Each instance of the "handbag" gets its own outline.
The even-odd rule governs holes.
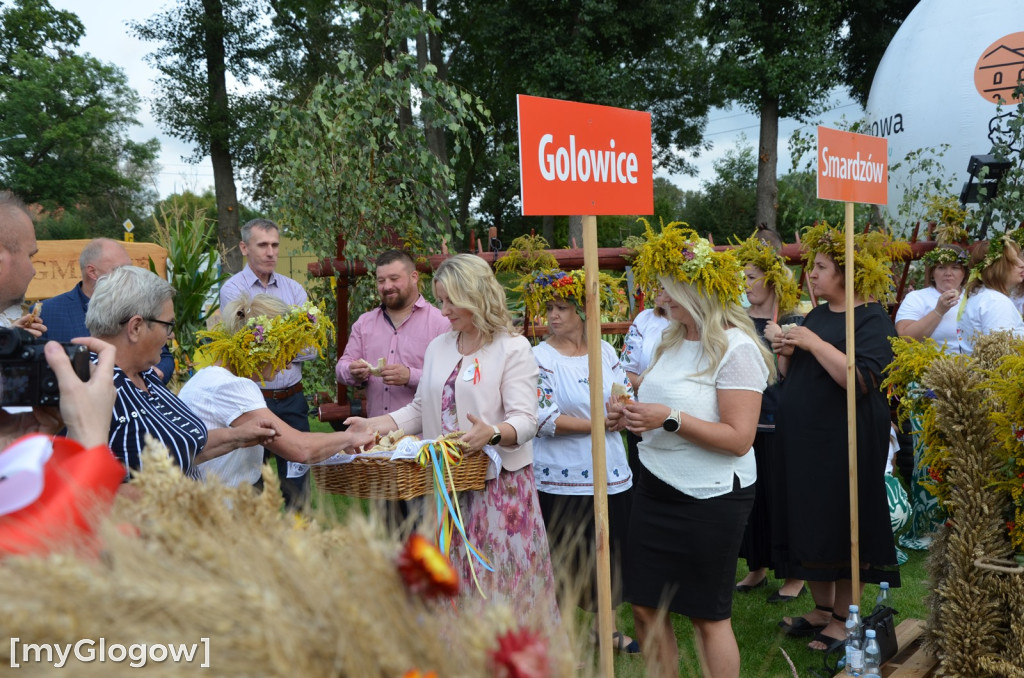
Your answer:
[[[881,663],[888,661],[896,654],[899,649],[896,634],[895,616],[899,612],[888,606],[876,606],[872,613],[862,620],[864,630],[871,629],[875,630],[876,640],[880,647],[880,657]]]
[[[888,606],[876,606],[872,613],[862,619],[862,630],[874,629],[880,649],[880,663],[884,664],[898,653],[895,617],[899,612]],[[823,657],[824,671],[812,667],[808,668],[808,673],[817,678],[830,678],[842,670],[845,657],[845,646],[841,644],[834,650]]]

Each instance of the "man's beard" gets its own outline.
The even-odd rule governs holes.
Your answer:
[[[383,296],[382,301],[385,307],[389,310],[400,310],[406,306],[410,297],[410,292],[398,290],[392,296]]]

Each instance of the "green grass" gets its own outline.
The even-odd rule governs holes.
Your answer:
[[[744,594],[734,594],[732,623],[741,654],[741,678],[770,678],[792,676],[791,671],[781,651],[785,650],[793,661],[801,678],[813,676],[809,669],[823,670],[822,654],[806,648],[809,638],[788,638],[777,625],[783,616],[798,616],[814,608],[809,592],[794,601],[769,605],[766,599],[782,582],[769,578],[769,586]],[[907,551],[910,560],[901,568],[902,587],[890,590],[891,605],[899,612],[897,623],[908,618],[927,619],[928,613],[924,600],[929,589],[925,563],[927,553],[922,551]],[[694,643],[692,626],[686,618],[674,615],[673,622],[680,649],[679,677],[684,678],[700,678],[701,674]],[[318,492],[314,484],[312,491],[313,504],[341,515],[352,509],[367,510],[365,501]],[[643,661],[636,657],[615,655],[615,678],[642,678],[645,674]],[[635,630],[630,605],[624,604],[617,609],[617,627],[626,634],[634,637]],[[862,601],[865,607],[873,607],[878,591],[877,585],[866,585]],[[312,431],[331,431],[330,426],[311,418],[310,422]],[[581,628],[592,628],[592,622],[585,613],[579,612],[577,620]],[[737,571],[737,582],[747,574],[746,564],[741,559]],[[592,659],[596,667],[598,660],[596,648]]]
[[[822,654],[806,648],[810,638],[788,638],[777,625],[783,616],[798,616],[814,607],[809,592],[792,602],[769,604],[766,599],[782,583],[770,578],[769,586],[744,594],[734,594],[732,623],[741,654],[741,678],[769,678],[791,676],[791,671],[781,651],[788,653],[802,678],[811,676],[810,668],[824,670]],[[899,612],[897,623],[908,618],[926,619],[928,612],[923,599],[929,591],[925,563],[927,552],[908,550],[909,560],[901,569],[902,587],[890,591],[891,605]],[[701,674],[694,643],[692,627],[686,618],[673,615],[673,621],[680,649],[679,675],[683,678],[700,678]],[[617,654],[615,661],[615,678],[640,678],[645,675],[641,659]],[[623,605],[617,610],[619,628],[629,635],[633,634],[634,628],[629,605]],[[873,607],[879,586],[865,585],[863,600],[865,607]],[[741,560],[737,574],[737,581],[746,575],[747,569]]]

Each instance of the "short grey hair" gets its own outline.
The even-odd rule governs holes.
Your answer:
[[[262,218],[255,218],[243,225],[241,229],[241,240],[248,245],[251,235],[252,229],[257,228],[263,230],[267,230],[280,231],[278,225],[270,219]]]
[[[102,238],[96,238],[87,243],[80,254],[79,260],[80,268],[83,272],[88,265],[92,264],[101,259],[107,246],[112,244],[123,248],[123,245],[117,241],[110,238]]]
[[[19,212],[27,216],[30,222],[34,222],[32,215],[24,202],[16,195],[10,191],[2,190],[0,194],[0,247],[13,254],[20,254],[23,243],[9,222],[17,218]]]
[[[90,301],[86,317],[86,326],[92,336],[102,338],[116,336],[121,332],[127,320],[136,315],[149,319],[155,318],[161,311],[164,304],[174,296],[175,290],[169,283],[150,271],[136,266],[122,266],[99,279]]]

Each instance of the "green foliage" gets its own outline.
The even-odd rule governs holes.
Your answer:
[[[370,262],[383,244],[397,237],[424,252],[437,251],[443,239],[451,240],[457,231],[445,228],[453,219],[445,198],[455,185],[453,170],[426,145],[424,128],[445,128],[453,138],[452,154],[461,154],[469,127],[480,128],[487,112],[480,100],[438,78],[433,64],[419,65],[415,57],[400,47],[418,34],[437,31],[437,19],[406,3],[388,0],[385,12],[366,7],[359,9],[362,20],[376,26],[374,34],[385,56],[379,64],[369,67],[352,52],[341,56],[337,74],[319,82],[302,107],[275,105],[275,120],[269,134],[271,167],[268,173],[276,214],[304,244],[304,248],[321,256],[333,256],[337,235],[345,237],[345,258]],[[414,101],[418,108],[416,120],[403,120],[402,111],[412,111]]]
[[[1017,104],[1009,110],[1005,110],[1005,104],[1000,104],[996,111],[1000,122],[996,139],[991,152],[999,159],[1010,161],[1011,167],[1002,177],[996,197],[987,196],[985,187],[979,187],[979,207],[974,213],[969,227],[976,238],[981,224],[988,218],[997,226],[997,231],[1009,231],[1018,228],[1024,221],[1024,83],[1015,88],[1014,94]],[[978,177],[978,182],[984,182],[987,175],[987,167]]]
[[[0,182],[29,202],[39,202],[49,207],[91,206],[96,212],[107,212],[123,219],[133,209],[153,199],[150,184],[159,147],[155,139],[140,143],[127,139],[127,129],[135,124],[140,101],[121,70],[76,51],[85,28],[73,13],[55,10],[46,0],[20,0],[0,7],[0,138],[25,133],[26,139],[11,139],[0,144]]]
[[[524,218],[519,215],[516,94],[534,95],[649,111],[652,115],[652,132],[656,167],[667,172],[695,172],[680,150],[707,148],[701,137],[708,109],[714,102],[715,89],[707,87],[707,71],[703,45],[696,32],[692,2],[659,2],[655,0],[568,0],[560,3],[546,0],[481,0],[445,5],[443,38],[450,49],[447,78],[481,97],[493,115],[493,126],[470,135],[473,154],[456,162],[459,223],[468,223],[471,216],[497,229],[504,243],[541,226],[539,218]],[[562,243],[557,234],[551,241]]]
[[[193,372],[192,357],[197,346],[196,333],[206,327],[207,319],[219,308],[219,298],[216,292],[227,277],[219,268],[216,241],[216,223],[206,218],[202,210],[191,211],[173,205],[163,209],[153,217],[158,243],[168,250],[168,265],[169,281],[176,291],[173,301],[175,314],[175,340],[173,348],[176,365],[176,378],[185,381]]]
[[[755,230],[755,211],[757,162],[753,147],[749,145],[743,137],[736,148],[730,150],[720,159],[714,162],[715,178],[702,182],[702,190],[698,192],[690,191],[685,194],[683,210],[673,218],[684,220],[703,236],[710,234],[716,244],[726,244],[733,235],[743,240]]]

